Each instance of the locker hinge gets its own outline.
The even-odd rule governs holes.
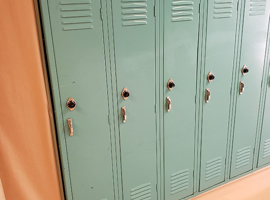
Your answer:
[[[154,17],[156,17],[156,6],[154,6]]]
[[[154,105],[154,110],[156,114],[157,111],[157,107],[158,106]]]
[[[201,3],[199,3],[199,8],[198,13],[200,14]]]
[[[158,191],[158,185],[156,183],[156,191]]]
[[[103,22],[103,12],[101,7],[100,9],[100,17]]]
[[[239,0],[237,2],[237,12],[239,9]]]
[[[108,123],[110,126],[110,116],[108,114]]]

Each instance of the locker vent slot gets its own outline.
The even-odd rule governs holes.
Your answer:
[[[129,26],[146,25],[147,23],[147,0],[122,0],[122,25],[125,26]]]
[[[60,11],[62,26],[62,30],[64,31],[81,30],[88,29],[92,29],[93,27],[93,22],[91,10],[92,9],[90,5],[92,3],[88,0],[69,1],[65,0],[67,1],[60,1]]]
[[[144,184],[136,187],[132,189],[131,190],[131,200],[150,200],[151,198],[151,183],[146,183],[148,184]]]
[[[249,164],[250,160],[251,151],[251,147],[249,146],[238,150],[236,156],[236,169],[240,168]]]
[[[218,158],[215,158],[211,160],[209,160],[206,164],[205,180],[208,181],[217,177],[221,175],[221,164],[222,158],[220,157],[216,157]]]
[[[187,168],[186,170],[182,170],[178,172],[172,174],[171,177],[171,195],[175,194],[181,191],[188,189],[188,184],[189,172]]]
[[[264,145],[263,158],[270,156],[270,138],[266,140],[265,139]]]
[[[250,0],[250,6],[249,15],[252,16],[265,15],[266,5],[267,1],[266,3],[266,0]]]
[[[214,5],[214,14],[213,12],[214,19],[232,18],[230,17],[232,17],[233,9],[233,0],[215,0]]]
[[[178,1],[173,1],[172,4],[172,22],[176,22],[191,21],[193,20],[193,13],[194,5],[193,1],[180,0]]]

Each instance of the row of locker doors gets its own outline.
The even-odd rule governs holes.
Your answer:
[[[49,18],[53,45],[53,49],[48,49],[49,60],[55,59],[55,63],[49,65],[50,69],[55,68],[57,82],[52,81],[53,91],[59,93],[62,121],[58,122],[58,134],[64,135],[64,140],[60,139],[65,181],[68,199],[81,200],[85,199],[110,200],[117,198],[137,200],[157,199],[157,190],[163,187],[157,186],[159,174],[157,170],[160,160],[157,155],[160,140],[163,148],[161,155],[163,162],[161,169],[164,177],[164,195],[161,199],[172,200],[184,198],[194,193],[194,175],[199,174],[199,190],[203,191],[225,180],[225,169],[226,159],[230,159],[230,177],[232,178],[253,169],[255,142],[262,80],[265,61],[270,5],[270,0],[248,0],[244,1],[228,0],[167,0],[161,3],[163,9],[159,12],[156,0],[116,0],[112,2],[104,0],[49,0],[40,2],[43,16]],[[260,146],[259,167],[270,162],[270,145],[269,124],[265,121],[270,120],[269,113],[265,112]],[[232,118],[228,116],[235,116],[232,145],[230,145],[228,127]],[[199,173],[196,169],[196,150],[200,147]],[[161,106],[156,103],[160,94],[162,98],[162,111],[156,112]],[[159,69],[163,69],[163,78],[158,79],[156,74]],[[196,117],[202,129],[196,132]],[[270,97],[266,98],[266,110],[270,105]],[[196,115],[196,110],[202,105],[200,115]],[[231,115],[230,110],[235,105],[235,115]],[[237,52],[236,42],[240,38],[240,46]],[[157,32],[163,36],[157,42]],[[202,84],[197,83],[199,77],[203,78]],[[204,34],[202,41],[199,40],[200,33]],[[157,127],[162,127],[160,135],[157,131]],[[242,26],[242,34],[236,31]],[[202,72],[201,76],[196,72],[199,68]],[[159,13],[163,13],[163,18],[157,17]],[[157,31],[161,23],[162,32]],[[164,83],[160,89],[157,83]],[[45,30],[47,43],[49,36]],[[243,15],[238,14],[243,8]],[[234,65],[239,67],[234,71]],[[157,120],[161,115],[163,120]],[[121,194],[118,198],[116,193]]]

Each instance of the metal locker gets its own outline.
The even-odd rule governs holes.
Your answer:
[[[266,98],[264,114],[263,121],[261,137],[259,153],[258,162],[258,167],[260,167],[268,163],[270,163],[270,123],[269,124],[270,118],[270,111],[269,113],[270,107],[270,91],[269,93],[270,82],[269,75],[268,78],[268,82],[267,80],[268,86]]]
[[[196,84],[197,54],[198,37],[199,15],[199,5],[200,1],[187,0],[164,0],[164,81],[164,152],[165,174],[165,200],[177,200],[193,194],[194,179],[195,131],[195,106]]]
[[[52,79],[58,79],[58,83],[52,80],[54,96],[60,95],[59,102],[54,98],[54,104],[61,120],[57,122],[60,141],[61,156],[64,163],[63,170],[68,199],[82,200],[91,199],[103,200],[106,199],[114,199],[110,136],[110,129],[108,121],[108,104],[103,39],[102,21],[100,17],[101,1],[79,0],[50,0],[46,1],[41,1],[43,18],[50,18],[51,36],[47,28],[46,33],[47,46],[52,36],[53,46],[53,50],[48,48],[48,57],[51,64],[49,67],[52,74],[56,71],[57,73],[52,76]],[[53,61],[55,57],[55,67]]]
[[[231,88],[235,41],[237,14],[237,0],[208,0],[208,12],[206,29],[207,30],[204,59],[205,69],[203,76],[204,81],[203,92],[203,109],[202,130],[201,153],[200,187],[200,191],[210,187],[225,180],[225,163],[227,147],[230,100],[231,99],[230,92]]]
[[[157,182],[156,159],[156,124],[155,101],[155,31],[154,0],[132,0],[113,0],[111,4],[112,6],[112,18],[113,22],[115,66],[117,85],[117,102],[119,117],[119,140],[121,152],[121,171],[122,181],[123,199],[157,199],[157,195],[156,186]]]
[[[264,66],[268,25],[270,9],[270,1],[266,0],[262,1],[246,0],[245,5],[244,21],[242,37],[242,42],[240,64],[238,69],[237,96],[234,136],[233,140],[231,168],[231,177],[234,177],[240,174],[248,171],[252,169],[254,154],[254,149],[256,137],[257,120],[258,116],[259,104],[261,88],[262,74]]]

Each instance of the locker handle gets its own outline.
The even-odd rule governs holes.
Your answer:
[[[211,94],[210,89],[206,89],[206,98],[205,102],[208,103],[210,100]]]
[[[168,113],[171,109],[171,101],[170,97],[167,97],[167,111]]]
[[[241,81],[240,84],[240,89],[239,93],[240,95],[244,92],[244,88],[245,86],[243,81]]]
[[[72,136],[73,136],[73,127],[72,118],[68,118],[70,119],[67,119],[69,128],[69,135]]]
[[[124,107],[126,106],[122,107],[122,111],[123,123],[126,123],[127,118],[126,111],[126,107]]]

